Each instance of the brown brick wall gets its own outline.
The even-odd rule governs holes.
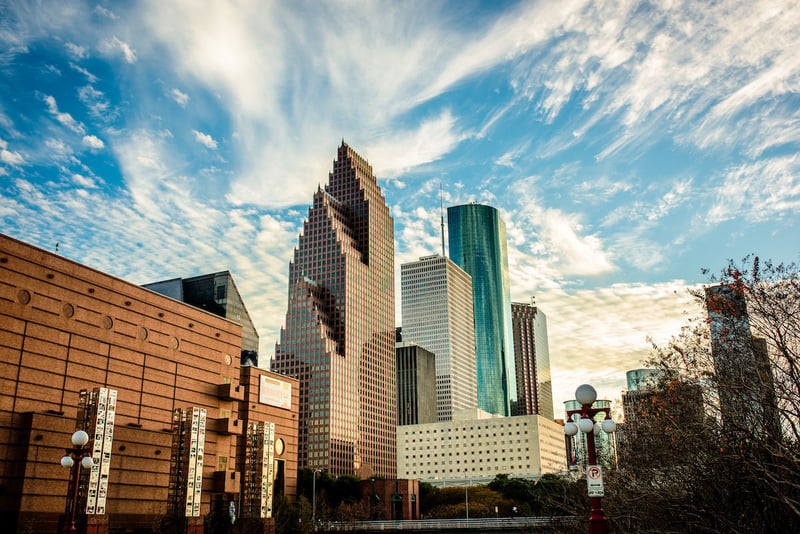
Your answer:
[[[287,493],[293,497],[296,485],[296,412],[272,409],[257,402],[258,370],[244,369],[245,383],[256,383],[254,400],[240,413],[240,402],[218,397],[218,386],[224,382],[239,383],[240,368],[241,326],[229,321],[7,237],[0,235],[0,478],[0,520],[36,531],[63,511],[69,473],[58,464],[75,428],[79,390],[105,386],[118,390],[117,408],[107,507],[108,514],[102,520],[108,528],[129,526],[133,516],[141,526],[151,527],[155,519],[166,512],[171,436],[169,432],[174,408],[206,407],[209,420],[223,417],[273,421],[287,444]],[[229,472],[243,463],[236,458],[241,436],[215,433],[210,423],[205,448],[202,515],[208,514],[214,473],[219,464],[219,455],[226,455]],[[231,355],[232,364],[226,364],[226,355]],[[247,421],[239,421],[239,432]],[[127,523],[115,525],[115,518]]]

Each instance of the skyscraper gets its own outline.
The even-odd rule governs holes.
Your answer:
[[[328,470],[331,475],[356,474],[365,477],[374,475],[392,477],[396,471],[395,431],[397,418],[395,357],[393,220],[369,164],[343,142],[326,186],[316,192],[289,268],[289,290],[286,322],[277,345],[272,370],[300,379],[300,465]]]
[[[478,405],[480,409],[493,414],[512,415],[511,406],[516,404],[516,375],[514,362],[507,246],[505,224],[494,207],[476,204],[448,207],[449,255],[454,262],[472,276],[475,326],[476,357],[478,388]]]
[[[401,280],[403,339],[416,343],[435,354],[436,363],[437,421],[451,421],[453,410],[478,407],[475,350],[475,336],[471,277],[451,260],[438,255],[421,257],[418,261],[401,265]]]
[[[397,371],[397,385],[398,425],[406,425],[432,423],[437,421],[436,398],[436,380],[435,357],[433,353],[412,342],[399,341],[396,345]]]
[[[534,304],[511,303],[517,392],[518,396],[516,415],[529,415],[538,414],[550,420],[554,419],[553,402],[546,317]]]
[[[780,432],[774,381],[766,340],[753,337],[744,292],[734,285],[720,284],[704,289],[710,329],[712,355],[715,369],[721,416],[727,428],[735,431],[759,435],[777,436]]]

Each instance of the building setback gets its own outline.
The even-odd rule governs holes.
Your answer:
[[[437,418],[436,403],[436,378],[435,355],[416,344],[402,341],[396,344],[397,370],[397,385],[398,425],[405,425],[436,422]]]
[[[277,344],[272,369],[299,379],[301,392],[300,461],[302,466],[327,470],[331,475],[356,474],[365,477],[374,475],[393,477],[396,471],[395,429],[397,416],[396,399],[394,299],[394,253],[393,220],[369,164],[343,142],[326,186],[317,190],[289,267],[289,289],[286,321]]]
[[[450,258],[472,277],[474,310],[478,398],[478,407],[486,412],[502,415],[512,415],[511,407],[517,405],[516,376],[514,360],[506,228],[497,210],[490,206],[475,204],[448,207],[449,251]]]
[[[259,498],[253,485],[245,485],[245,465],[254,461],[245,441],[248,430],[260,423],[274,429],[274,451],[261,440],[258,445],[274,460],[272,492],[292,497],[296,494],[298,381],[252,367],[241,367],[238,356],[242,346],[242,327],[238,324],[2,235],[0,235],[0,469],[3,489],[0,493],[0,519],[7,532],[55,532],[59,515],[64,511],[69,472],[58,464],[73,432],[79,428],[81,391],[92,392],[98,388],[117,393],[104,514],[87,516],[92,532],[152,527],[170,513],[170,473],[176,472],[175,414],[205,411],[207,424],[205,439],[198,442],[203,449],[198,515],[189,519],[198,526],[215,506]],[[80,516],[85,508],[85,494],[77,509]]]
[[[452,413],[456,410],[478,407],[475,350],[475,333],[471,277],[451,260],[438,255],[432,255],[401,265],[401,280],[403,339],[416,343],[434,353],[436,358],[437,417],[440,422],[452,419]]]
[[[554,419],[554,415],[546,316],[534,304],[512,303],[512,325],[513,329],[517,392],[518,398],[516,413],[520,415],[538,414],[550,420]]]

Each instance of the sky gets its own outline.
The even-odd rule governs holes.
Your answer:
[[[650,348],[649,338],[662,344],[699,312],[686,290],[706,281],[702,269],[721,270],[728,261],[751,253],[780,262],[800,260],[800,8],[795,1],[451,1],[206,2],[174,1],[97,2],[0,0],[0,231],[136,284],[230,269],[260,335],[262,365],[268,366],[286,312],[288,266],[316,187],[324,185],[342,139],[371,163],[394,219],[398,311],[400,264],[441,251],[440,208],[476,201],[498,208],[507,226],[512,301],[535,302],[547,317],[556,416],[579,384],[592,383],[603,398],[618,399],[628,370],[640,367]]]

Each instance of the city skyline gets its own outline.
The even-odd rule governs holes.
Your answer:
[[[649,350],[648,336],[662,343],[703,310],[693,305],[685,288],[707,281],[701,269],[721,270],[727,260],[751,253],[780,262],[797,260],[800,83],[796,50],[800,48],[800,9],[793,2],[643,3],[611,5],[588,2],[480,2],[257,4],[217,3],[200,11],[188,2],[118,4],[68,1],[44,3],[12,2],[0,10],[0,232],[138,284],[229,269],[261,339],[260,365],[268,366],[285,315],[289,265],[311,196],[331,170],[332,152],[342,138],[372,164],[395,222],[395,285],[398,296],[400,264],[441,251],[441,208],[475,201],[496,207],[508,226],[511,299],[524,303],[532,297],[547,316],[556,418],[579,383],[592,382],[602,398],[618,399],[628,369],[638,368]]]

